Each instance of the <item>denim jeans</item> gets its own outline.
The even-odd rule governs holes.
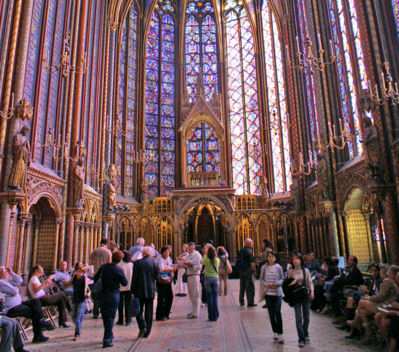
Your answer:
[[[309,337],[308,332],[309,325],[310,303],[309,301],[304,301],[306,302],[296,304],[294,307],[295,312],[296,324],[299,342],[305,342],[306,337]]]
[[[207,296],[208,312],[208,319],[211,321],[217,321],[218,317],[219,317],[218,302],[218,278],[209,277],[205,277],[205,287]]]
[[[266,297],[265,297],[268,310],[271,324],[273,332],[279,334],[279,335],[283,334],[283,328],[281,310],[282,298],[279,296],[266,295]]]
[[[101,313],[103,321],[104,331],[103,344],[108,344],[112,343],[113,339],[113,329],[114,321],[119,304],[120,298],[120,294],[119,290],[112,292],[103,292],[101,299]]]
[[[75,336],[80,336],[80,333],[84,317],[86,309],[86,305],[85,302],[80,302],[82,303],[75,303],[73,307],[73,317],[75,325]]]

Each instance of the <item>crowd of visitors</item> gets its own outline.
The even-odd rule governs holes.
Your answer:
[[[49,339],[42,332],[54,328],[47,309],[58,311],[58,324],[60,328],[68,328],[68,311],[75,326],[73,340],[78,340],[83,331],[83,320],[90,311],[96,320],[101,314],[104,330],[102,343],[104,348],[113,346],[115,318],[118,312],[117,325],[131,325],[133,317],[137,318],[138,338],[148,338],[151,334],[154,312],[156,321],[169,321],[174,297],[187,297],[191,305],[186,319],[196,319],[200,317],[201,303],[207,306],[209,322],[216,322],[219,318],[219,296],[226,296],[228,292],[228,276],[234,272],[227,249],[208,243],[200,247],[193,243],[184,244],[181,253],[173,255],[171,246],[164,246],[157,251],[154,245],[148,245],[141,236],[132,247],[123,251],[118,248],[115,242],[103,239],[99,247],[90,254],[90,264],[76,263],[71,271],[67,261],[61,262],[57,271],[47,277],[39,264],[34,266],[25,284],[23,278],[8,268],[0,266],[0,300],[1,304],[0,325],[1,332],[0,351],[26,352],[21,334],[20,318],[30,319],[33,329],[33,343],[43,343]],[[255,258],[252,239],[246,239],[243,248],[239,251],[235,265],[239,278],[240,287],[238,300],[239,306],[255,307],[255,278],[259,273],[259,293],[258,302],[265,302],[275,343],[284,345],[282,309],[283,300],[293,307],[300,349],[310,342],[309,330],[310,320],[310,311],[327,312],[337,317],[334,323],[339,329],[347,330],[349,339],[362,339],[366,343],[379,337],[387,341],[389,352],[396,352],[399,332],[399,267],[374,264],[370,265],[366,274],[360,270],[357,257],[339,258],[326,258],[320,262],[312,252],[305,255],[293,253],[288,261],[281,263],[270,242],[264,241],[263,259]],[[24,300],[21,291],[25,286],[28,299]]]

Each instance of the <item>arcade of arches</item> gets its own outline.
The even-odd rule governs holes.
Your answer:
[[[172,244],[176,253],[186,241],[205,242],[209,240],[227,247],[233,258],[247,237],[254,238],[256,255],[261,255],[262,240],[268,239],[279,252],[286,254],[293,250],[314,251],[318,256],[355,254],[361,262],[399,262],[399,59],[399,1],[346,0],[24,0],[0,0],[0,264],[12,266],[17,272],[26,272],[35,262],[52,271],[61,257],[71,262],[86,261],[102,237],[113,239],[122,247],[130,246],[139,235],[157,246]]]

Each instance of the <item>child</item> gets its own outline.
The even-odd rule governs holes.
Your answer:
[[[72,280],[73,290],[73,303],[74,305],[73,314],[75,326],[74,342],[80,337],[80,332],[86,309],[85,301],[88,296],[88,290],[87,279],[85,273],[86,269],[82,263],[76,263],[74,275]]]

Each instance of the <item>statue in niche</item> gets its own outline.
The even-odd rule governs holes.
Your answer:
[[[72,205],[80,209],[83,205],[84,191],[84,176],[85,176],[83,164],[83,159],[80,157],[72,160],[72,170],[71,185]]]
[[[13,159],[11,170],[8,181],[8,186],[10,189],[21,190],[25,188],[26,180],[27,169],[30,163],[30,153],[31,153],[29,140],[28,137],[29,128],[25,126],[13,137],[12,147]]]
[[[380,159],[381,152],[379,143],[378,134],[377,130],[372,121],[369,117],[363,117],[364,137],[363,141],[369,169],[373,178],[379,182],[383,182],[383,171],[381,166]]]
[[[322,200],[327,200],[330,198],[329,195],[329,185],[328,168],[328,164],[326,158],[326,156],[322,153],[318,153],[317,158],[318,162],[317,165],[316,174],[318,186]]]
[[[117,181],[118,173],[115,164],[111,164],[108,168],[108,174],[109,180],[107,183],[107,188],[106,186],[107,192],[106,196],[107,198],[107,206],[108,210],[112,210],[114,209],[116,205],[117,185]]]

